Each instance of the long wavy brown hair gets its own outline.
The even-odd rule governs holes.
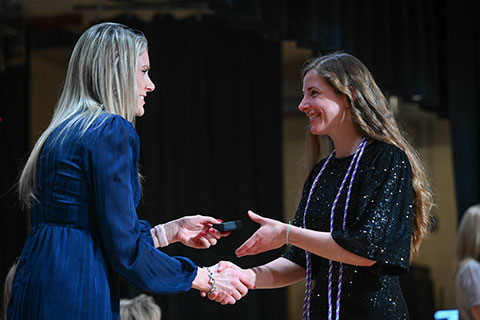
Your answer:
[[[307,72],[313,69],[335,90],[346,95],[349,101],[352,119],[359,129],[365,136],[391,144],[399,148],[405,152],[411,164],[413,176],[414,202],[413,201],[414,219],[413,230],[411,238],[411,256],[418,254],[419,247],[423,237],[428,234],[431,217],[430,212],[433,202],[431,188],[422,163],[417,152],[407,140],[397,124],[392,110],[384,95],[377,85],[369,71],[361,61],[349,54],[341,52],[337,52],[309,60],[303,66],[302,78],[304,78]],[[322,157],[320,141],[318,136],[308,133],[306,163],[309,171]],[[353,95],[352,90],[355,94],[355,100]]]

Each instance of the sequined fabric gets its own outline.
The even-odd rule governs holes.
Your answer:
[[[365,148],[353,186],[346,224],[346,230],[342,231],[343,213],[346,196],[346,189],[341,195],[335,211],[334,231],[331,236],[342,247],[358,255],[377,261],[373,267],[362,267],[344,264],[340,316],[341,320],[356,319],[408,319],[408,313],[398,280],[398,275],[408,270],[409,264],[410,238],[412,230],[413,206],[413,193],[411,168],[406,154],[394,146],[378,141],[374,141]],[[330,215],[331,206],[353,156],[339,159],[332,158],[314,190],[306,218],[307,228],[320,231],[329,231]],[[328,308],[327,292],[328,282],[328,260],[312,254],[312,272],[315,283],[311,296],[310,319],[326,319]],[[313,169],[305,183],[301,200],[293,224],[301,227],[306,200],[312,183],[325,160],[321,160]],[[292,247],[282,256],[305,268],[305,251],[296,247]],[[336,299],[336,293],[338,275],[338,263],[334,263],[333,299]]]

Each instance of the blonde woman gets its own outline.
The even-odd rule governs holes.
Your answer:
[[[455,287],[456,291],[456,300],[461,320],[480,320],[480,203],[467,209],[463,216],[457,231],[456,269]]]
[[[311,142],[309,153],[311,171],[304,185],[303,195],[292,225],[263,217],[250,211],[248,216],[261,226],[236,252],[238,257],[256,254],[286,245],[292,245],[283,256],[263,266],[245,270],[255,281],[257,289],[283,287],[306,278],[306,284],[303,319],[408,319],[408,312],[400,287],[398,275],[408,270],[410,257],[417,252],[422,238],[427,230],[432,199],[422,166],[414,149],[408,144],[397,125],[392,110],[367,69],[357,58],[345,53],[333,53],[307,62],[303,71],[303,98],[298,108],[308,117]],[[327,159],[321,159],[318,136],[327,135],[335,148]],[[224,295],[218,294],[209,297],[221,301]],[[220,268],[236,266],[224,262]]]
[[[169,256],[156,249],[177,241],[194,248],[206,248],[215,244],[222,235],[211,226],[219,222],[213,218],[199,215],[181,218],[153,228],[146,222],[137,220],[136,209],[141,197],[140,181],[137,166],[139,154],[139,138],[134,128],[135,117],[143,116],[148,94],[155,89],[149,75],[150,66],[146,40],[143,34],[120,24],[102,23],[89,28],[79,39],[71,56],[63,89],[50,124],[36,144],[22,172],[19,184],[20,197],[27,206],[31,206],[32,229],[27,239],[18,264],[8,308],[8,319],[119,319],[119,277],[147,291],[158,293],[179,293],[194,288],[207,293],[214,290],[228,294],[230,304],[241,298],[252,284],[239,272],[218,274],[215,269],[200,268],[187,258]]]

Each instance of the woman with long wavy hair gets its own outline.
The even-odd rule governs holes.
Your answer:
[[[308,117],[309,125],[308,177],[304,185],[302,196],[294,221],[289,224],[266,218],[249,211],[250,218],[261,226],[236,252],[237,256],[250,255],[281,247],[285,244],[292,245],[283,256],[262,266],[244,270],[256,283],[256,288],[271,288],[287,286],[306,278],[303,319],[408,319],[408,310],[400,287],[398,275],[408,270],[411,255],[416,254],[422,239],[427,232],[432,198],[428,181],[417,153],[404,137],[395,120],[393,111],[368,70],[357,58],[345,53],[333,53],[306,62],[303,72],[303,98],[298,109]],[[334,149],[327,158],[321,159],[319,136],[329,136]],[[230,263],[221,263],[221,269],[229,267],[241,270]],[[221,301],[226,295],[216,294],[209,297]]]

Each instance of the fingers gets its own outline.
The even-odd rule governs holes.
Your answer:
[[[256,287],[255,284],[255,278],[249,277],[246,271],[244,271],[240,277],[240,280],[245,287],[245,289],[246,291],[241,291],[242,294],[245,295],[248,293],[248,289],[253,289]],[[243,288],[241,289],[243,290]]]
[[[221,233],[217,230],[213,228],[209,228],[208,230],[202,230],[197,236],[197,246],[200,248],[208,248],[217,244],[218,240],[219,239],[224,236],[227,236]]]
[[[225,292],[215,292],[217,291],[213,292],[209,295],[207,296],[207,294],[203,292],[200,293],[202,297],[206,297],[206,295],[210,300],[215,301],[222,304],[222,305],[231,304],[235,304],[236,300],[237,301],[234,297],[230,295]]]
[[[252,249],[256,243],[255,234],[254,234],[239,247],[235,252],[235,253],[237,256],[238,257],[246,256],[247,255],[251,255]]]
[[[242,291],[246,290],[242,295],[242,292],[237,290],[235,290],[229,293],[227,292],[223,292],[217,293],[219,292],[214,292],[209,295],[208,296],[209,299],[224,304],[233,304],[244,296],[245,296],[248,291],[246,288]]]
[[[207,230],[202,231],[201,236],[209,242],[209,244],[213,246],[217,244],[219,238],[220,239],[223,235],[219,231],[213,228],[210,228]]]
[[[239,268],[236,265],[228,261],[220,261],[217,265],[217,269],[215,270],[219,273],[220,273],[226,269],[229,268]]]
[[[220,302],[222,305],[231,304],[231,305],[235,304],[237,300],[232,297],[231,295],[226,295],[225,293],[225,298]]]
[[[226,236],[224,235],[219,231],[212,227],[208,229],[208,234],[217,240],[221,238],[222,236]]]
[[[222,220],[213,218],[214,217],[207,216],[197,215],[201,220],[201,222],[202,224],[212,226],[210,225],[218,224],[222,222]]]
[[[252,221],[253,221],[260,224],[264,221],[264,218],[261,216],[257,214],[250,210],[248,210],[248,215]]]
[[[207,233],[206,231],[202,231],[196,238],[196,244],[197,248],[209,248],[212,244],[207,237]]]
[[[217,244],[217,240],[214,236],[210,235],[206,235],[204,239],[206,239],[209,243],[209,244],[213,246]]]
[[[248,289],[246,285],[242,282],[242,285],[237,287],[237,291],[234,292],[237,294],[238,294],[238,299],[237,299],[235,295],[236,300],[238,300],[243,297],[248,293]],[[253,284],[252,287],[253,289]]]
[[[257,235],[256,237],[257,232],[256,232],[235,251],[235,254],[239,257],[245,256],[248,255],[252,255],[252,247],[254,247],[257,241],[256,242]],[[250,210],[248,210],[248,214],[251,220],[260,224],[261,224],[265,223],[265,219],[259,215]]]
[[[225,233],[220,233],[220,237],[226,237],[230,235],[232,233],[230,232],[223,232]]]
[[[195,218],[199,220],[196,220],[203,225],[207,227],[211,227],[213,225],[223,222],[223,220],[214,218],[210,216],[196,215]]]

